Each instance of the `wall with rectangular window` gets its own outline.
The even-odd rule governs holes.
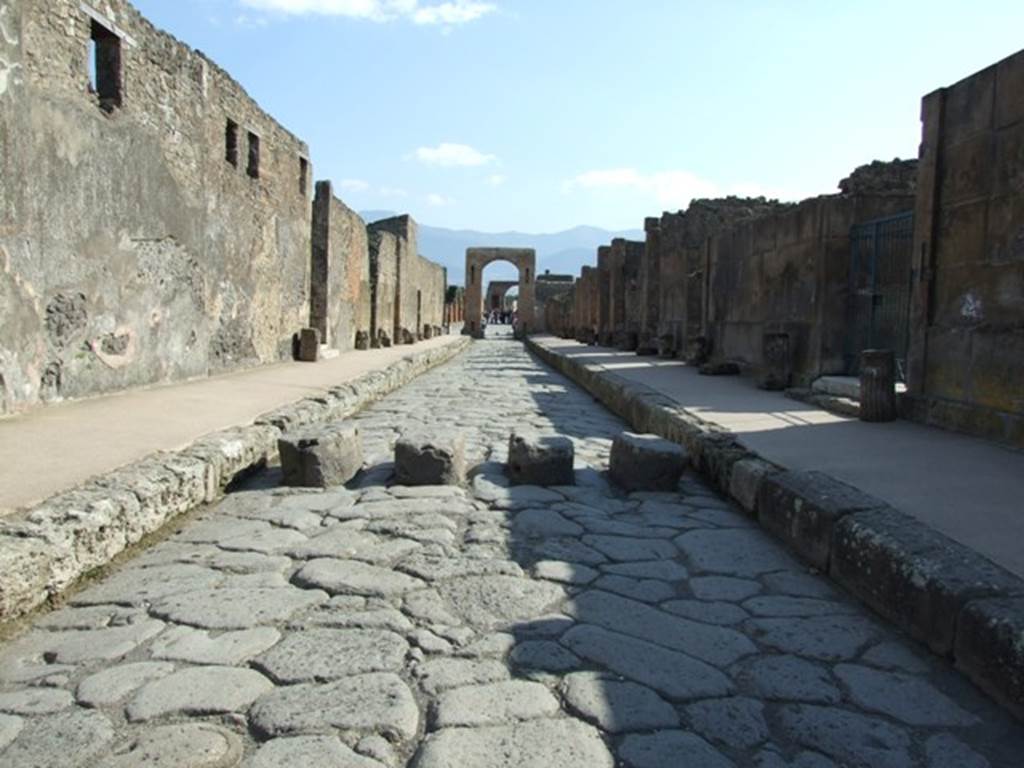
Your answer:
[[[292,335],[309,322],[310,206],[308,196],[296,194],[303,171],[296,158],[309,158],[308,146],[274,120],[214,61],[156,28],[124,0],[23,0],[4,4],[0,59],[16,65],[0,90],[0,260],[10,266],[0,274],[0,325],[21,335],[4,343],[13,352],[0,358],[0,413],[22,410],[45,401],[78,397],[281,360],[290,356]]]

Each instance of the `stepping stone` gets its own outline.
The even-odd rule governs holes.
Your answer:
[[[688,463],[687,453],[682,446],[654,435],[623,432],[613,440],[610,457],[610,477],[622,488],[629,491],[674,491]]]
[[[574,446],[570,439],[562,436],[538,435],[533,433],[516,431],[510,436],[506,472],[512,483],[518,485],[553,486],[570,486],[574,484],[573,464],[574,460]]]
[[[422,432],[411,432],[403,435],[395,444],[395,482],[405,486],[433,486],[462,485],[465,480],[466,467],[464,438],[459,433],[448,437],[432,436]]]
[[[278,444],[284,484],[289,486],[308,487],[324,487],[341,485],[351,480],[363,465],[362,442],[358,427],[352,422],[342,421],[310,427],[284,435],[278,440]]]

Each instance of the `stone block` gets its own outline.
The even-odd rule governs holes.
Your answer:
[[[569,438],[551,435],[541,435],[525,432],[513,432],[509,440],[507,475],[513,484],[548,486],[573,485],[574,445]]]
[[[397,442],[395,448],[395,463],[396,483],[403,485],[463,485],[465,478],[466,467],[465,454],[465,442],[463,436],[459,434],[444,436],[421,433],[409,433],[403,435]]]
[[[342,421],[311,427],[284,435],[277,441],[285,485],[303,487],[325,487],[344,484],[361,469],[363,461],[362,443],[358,428],[351,422]]]
[[[770,463],[759,458],[746,458],[734,463],[730,477],[729,494],[744,510],[753,516],[757,516],[757,505],[758,493],[763,480],[768,476],[777,472],[778,468]]]
[[[828,569],[834,526],[844,516],[860,511],[884,508],[884,503],[821,472],[809,471],[787,471],[765,479],[760,488],[757,501],[759,519],[762,526],[787,543],[805,560],[820,570]]]
[[[920,522],[894,510],[887,508],[848,515],[838,522],[834,530],[830,566],[831,577],[874,610],[929,646],[937,654],[948,656],[953,652],[957,622],[965,605],[974,600],[991,597],[1024,596],[1021,580],[964,546],[946,537]]]
[[[975,600],[967,604],[960,614],[957,628],[954,653],[956,666],[976,684],[1019,718],[1024,719],[1024,598]]]
[[[623,432],[614,439],[610,457],[610,474],[613,481],[626,490],[635,491],[674,491],[688,463],[688,454],[682,446],[654,435]]]
[[[319,331],[313,328],[303,328],[299,333],[298,360],[304,362],[317,362],[319,359],[321,341]]]

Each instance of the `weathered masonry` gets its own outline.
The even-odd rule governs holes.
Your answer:
[[[709,372],[743,371],[768,388],[805,387],[822,375],[858,373],[860,350],[878,347],[894,350],[899,375],[908,386],[901,410],[909,418],[1024,446],[1024,192],[1024,55],[1022,51],[960,82],[925,96],[922,108],[923,136],[919,160],[864,165],[839,184],[840,192],[790,204],[758,199],[694,200],[687,210],[646,219],[644,244],[619,241],[598,248],[596,268],[586,267],[568,295],[550,301],[542,310],[551,331],[577,340],[711,364]]]
[[[327,345],[346,350],[369,337],[372,293],[369,242],[364,223],[322,184],[312,205],[313,172],[308,146],[263,111],[228,74],[206,57],[154,27],[124,0],[108,0],[92,5],[70,0],[22,0],[0,5],[0,305],[0,413],[12,413],[44,402],[193,377],[290,358],[296,332],[312,325]],[[413,249],[396,262],[388,331],[409,340],[432,334],[443,324],[444,272],[417,255]]]
[[[909,413],[919,420],[963,430],[1024,446],[1024,52],[1020,52],[955,84],[925,96],[922,106],[923,133],[914,232],[914,265],[907,405]]]

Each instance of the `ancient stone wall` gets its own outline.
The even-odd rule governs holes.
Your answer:
[[[618,238],[612,241],[609,263],[609,285],[612,341],[615,345],[624,350],[636,350],[642,315],[641,308],[642,293],[641,272],[645,243]]]
[[[597,256],[597,276],[596,299],[597,314],[596,335],[598,343],[609,345],[613,340],[610,273],[611,265],[611,246],[599,246]]]
[[[317,182],[313,211],[310,301],[310,326],[319,329],[322,341],[334,349],[347,350],[354,348],[356,335],[360,330],[369,334],[371,309],[371,281],[368,237],[365,221],[333,195],[330,181]]]
[[[538,307],[543,308],[549,300],[563,295],[573,290],[574,280],[573,275],[553,274],[547,271],[537,276],[535,287],[535,298]],[[547,314],[540,310],[537,314],[537,326],[535,330],[539,332],[551,331],[551,327],[547,322]],[[560,307],[559,312],[563,311],[565,307]]]
[[[762,353],[765,333],[787,333],[794,382],[806,385],[820,375],[844,373],[850,258],[850,229],[854,224],[908,210],[913,200],[911,187],[885,194],[844,194],[823,196],[806,200],[794,206],[783,206],[719,231],[709,240],[707,329],[712,357],[734,361],[757,370],[764,364]]]
[[[370,322],[372,347],[391,346],[395,339],[395,330],[397,326],[397,316],[399,281],[398,262],[399,238],[390,232],[379,229],[372,224],[367,228],[371,278],[371,303]]]
[[[955,84],[927,95],[923,101],[919,191],[915,213],[915,263],[908,372],[908,413],[914,418],[1024,446],[1024,177],[1024,52],[1020,52]]]
[[[228,75],[207,58],[156,29],[124,0],[105,0],[91,13],[75,0],[22,0],[0,6],[0,321],[0,408],[7,413],[51,400],[188,377],[281,359],[291,355],[293,333],[307,323],[310,250],[310,167],[307,146],[264,113]],[[99,36],[105,52],[94,86],[90,84],[90,38]]]

